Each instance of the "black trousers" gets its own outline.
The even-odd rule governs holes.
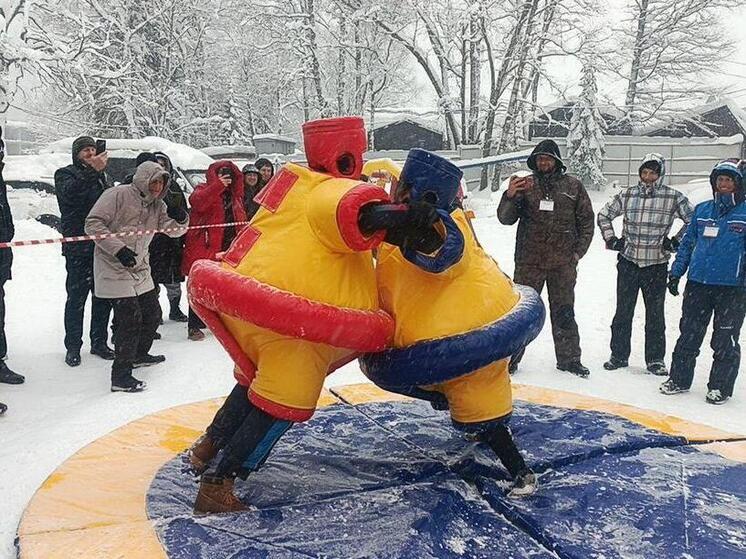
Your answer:
[[[237,383],[216,414],[212,422],[206,431],[210,438],[217,447],[222,449],[228,442],[242,424],[253,406],[248,399],[247,390],[246,388]]]
[[[663,264],[641,267],[619,255],[617,266],[617,298],[616,311],[611,327],[611,355],[619,361],[628,361],[631,349],[632,322],[639,293],[641,290],[645,307],[645,359],[647,364],[664,361],[666,349],[665,328],[665,298],[667,282],[667,265]]]
[[[7,355],[7,341],[5,331],[5,293],[4,288],[5,280],[1,280],[0,283],[0,359],[4,359]]]
[[[526,464],[517,447],[509,427],[503,421],[496,424],[480,435],[479,439],[488,444],[493,451],[510,474],[514,478],[527,469]]]
[[[65,335],[64,343],[67,350],[79,351],[82,346],[84,311],[85,304],[89,293],[94,294],[93,257],[92,255],[65,255],[67,275],[66,284],[67,298],[64,315]],[[107,328],[112,307],[110,299],[101,299],[92,294],[90,335],[91,346],[106,344],[108,337]]]
[[[740,331],[746,315],[746,288],[709,285],[688,281],[685,288],[680,325],[680,334],[673,353],[670,377],[678,386],[689,388],[693,382],[695,364],[711,318],[714,314],[711,347],[713,351],[713,358],[708,385],[709,390],[719,389],[724,396],[732,396],[734,386],[740,364],[741,355],[739,341]]]
[[[188,315],[188,329],[202,329],[206,327],[204,323],[194,311],[190,304]]]
[[[581,353],[578,327],[574,313],[575,288],[577,276],[576,264],[570,264],[552,269],[543,269],[534,267],[520,266],[515,269],[514,280],[517,284],[533,287],[540,295],[546,283],[548,292],[551,324],[557,363],[561,365],[568,365],[574,362],[580,361]],[[523,350],[511,358],[514,363],[518,363],[523,358]]]
[[[132,364],[137,358],[146,354],[150,351],[157,328],[159,324],[160,312],[156,290],[154,289],[146,293],[135,297],[111,299],[114,311],[113,326],[113,340],[115,348],[115,359],[112,366],[112,374],[113,380],[120,375],[127,376],[131,371]]]

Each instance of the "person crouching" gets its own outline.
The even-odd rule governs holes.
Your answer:
[[[153,236],[152,232],[146,234],[136,233],[131,236],[103,238],[95,241],[94,258],[95,293],[97,297],[111,300],[114,312],[113,322],[115,354],[111,377],[111,391],[138,392],[145,388],[145,383],[132,376],[133,368],[151,365],[165,361],[165,356],[149,354],[160,317],[157,295],[151,274],[148,249]],[[89,235],[103,235],[115,233],[148,231],[168,229],[167,234],[173,238],[185,234],[188,214],[182,206],[167,209],[164,200],[169,174],[157,163],[146,161],[138,166],[131,183],[105,191],[90,211],[85,223],[85,232]]]

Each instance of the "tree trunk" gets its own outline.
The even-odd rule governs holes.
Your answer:
[[[316,41],[316,37],[315,26],[316,28],[315,15],[314,0],[305,0],[306,14],[306,45],[308,65],[310,70],[310,77],[313,87],[316,99],[316,103],[322,118],[327,118],[331,116],[331,112],[325,99],[323,94],[320,70],[320,66],[317,54],[318,49]]]
[[[642,53],[645,40],[645,35],[648,11],[649,0],[639,0],[639,11],[637,15],[637,29],[629,78],[625,102],[628,119],[634,110],[635,106]]]
[[[470,94],[469,109],[468,144],[475,144],[478,140],[479,106],[481,83],[481,69],[479,48],[478,31],[481,27],[480,21],[483,17],[478,14],[473,14],[469,26],[469,34],[470,38],[469,45]]]

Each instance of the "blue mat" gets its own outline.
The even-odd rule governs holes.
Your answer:
[[[236,485],[236,494],[258,510],[237,514],[192,518],[192,507],[197,489],[195,480],[182,472],[183,462],[180,456],[164,465],[152,482],[147,498],[149,514],[170,557],[294,558],[299,557],[351,558],[570,557],[743,557],[746,552],[746,466],[690,447],[686,442],[609,414],[518,403],[510,426],[530,466],[542,473],[540,493],[521,502],[505,498],[508,475],[486,446],[465,440],[451,425],[447,413],[434,411],[426,402],[393,402],[351,406],[339,404],[320,410],[310,422],[293,427],[279,443],[262,469]]]

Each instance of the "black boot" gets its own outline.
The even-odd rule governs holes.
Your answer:
[[[15,385],[25,383],[25,377],[21,375],[16,373],[10,369],[4,361],[0,361],[0,383],[13,384]]]
[[[169,319],[176,322],[184,323],[188,322],[188,316],[181,311],[179,307],[179,303],[177,299],[169,299],[170,306]]]
[[[140,392],[144,390],[146,386],[144,382],[132,376],[132,367],[127,365],[122,365],[116,362],[112,365],[111,382],[111,392]]]
[[[628,367],[628,361],[617,358],[612,354],[608,361],[603,364],[604,369],[609,371],[616,370],[622,368]]]
[[[81,358],[79,350],[68,350],[66,354],[65,361],[66,364],[71,367],[78,367],[81,363]]]
[[[585,378],[589,377],[590,373],[589,369],[582,365],[581,361],[577,361],[566,364],[557,364],[557,369],[563,371],[569,372],[581,378]]]
[[[166,360],[165,356],[161,355],[156,355],[146,354],[137,358],[136,358],[132,365],[132,369],[137,368],[146,367],[161,363]]]
[[[98,344],[91,347],[90,353],[99,357],[105,360],[114,360],[115,356],[115,351],[105,343],[101,344]]]
[[[7,410],[7,405],[4,405],[6,404],[0,402],[0,415],[3,415]]]

